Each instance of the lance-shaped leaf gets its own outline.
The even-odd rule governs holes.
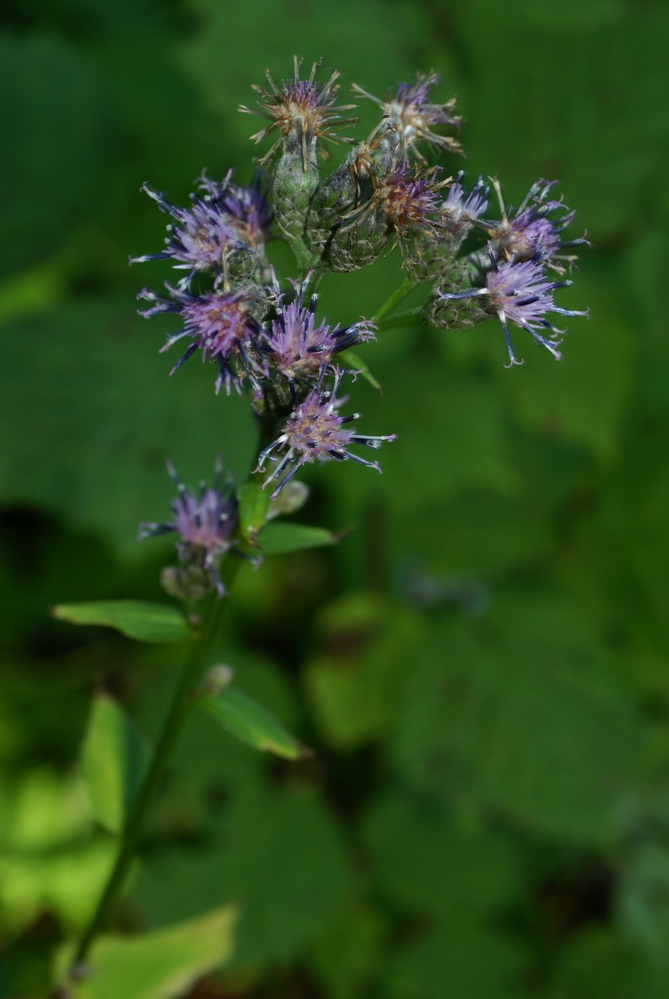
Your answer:
[[[240,690],[233,687],[226,687],[214,693],[204,693],[197,701],[199,707],[211,715],[221,727],[240,741],[260,751],[268,751],[287,759],[294,760],[304,756],[307,751],[300,743],[289,734],[271,713]]]
[[[179,642],[188,640],[193,637],[193,633],[182,614],[176,609],[166,605],[130,600],[116,600],[62,605],[55,606],[51,611],[56,618],[80,625],[100,625],[110,627],[133,639],[148,642]]]
[[[285,554],[299,550],[336,544],[337,539],[336,535],[325,529],[307,525],[280,522],[267,524],[260,534],[259,540],[263,554],[267,556]]]
[[[148,746],[142,735],[130,719],[113,699],[104,693],[95,696],[82,750],[81,767],[88,803],[92,818],[103,827],[114,833],[121,832],[126,816],[138,793],[148,760]]]
[[[232,934],[238,913],[233,906],[226,906],[213,911],[202,917],[157,931],[130,938],[108,936],[100,938],[93,946],[90,958],[86,963],[86,975],[73,986],[72,995],[78,999],[173,999],[185,994],[201,976],[225,963],[232,955],[234,943]],[[69,956],[61,952],[58,964],[63,967]]]

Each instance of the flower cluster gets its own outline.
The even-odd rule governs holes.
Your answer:
[[[215,389],[246,394],[260,424],[262,442],[256,470],[274,499],[308,462],[349,459],[379,470],[379,464],[358,454],[357,446],[377,449],[395,435],[369,436],[350,429],[358,414],[344,415],[343,382],[358,375],[360,364],[349,348],[373,340],[380,329],[394,324],[389,306],[349,324],[331,324],[317,314],[317,286],[328,272],[352,272],[373,263],[385,251],[398,247],[407,275],[402,290],[426,281],[432,285],[424,305],[398,318],[448,329],[467,329],[496,316],[502,324],[511,365],[520,364],[511,344],[510,326],[521,327],[558,359],[560,330],[546,317],[586,315],[555,304],[555,291],[571,282],[564,275],[574,261],[572,249],[586,238],[564,238],[574,213],[552,195],[554,184],[539,180],[516,211],[505,207],[499,182],[478,179],[467,192],[462,171],[447,176],[429,157],[461,153],[454,98],[439,104],[432,96],[440,81],[437,74],[420,75],[379,99],[354,84],[354,91],[377,104],[381,118],[362,142],[340,133],[357,120],[349,114],[355,105],[340,102],[338,71],[319,82],[319,62],[304,79],[297,58],[291,78],[278,84],[268,72],[266,86],[257,88],[257,108],[240,108],[269,122],[251,139],[275,141],[259,162],[268,170],[247,188],[236,183],[230,171],[219,183],[203,175],[189,207],[177,207],[147,184],[143,189],[170,218],[163,251],[134,258],[130,262],[167,261],[181,274],[160,294],[144,288],[139,297],[149,302],[142,316],[176,315],[180,326],[168,335],[162,351],[181,341],[186,348],[171,369],[172,374],[193,354],[216,365]],[[181,564],[196,563],[220,592],[218,561],[232,545],[235,521],[227,491],[214,487],[193,498],[180,484],[171,524],[147,527],[145,534],[175,529],[181,538]],[[276,274],[268,248],[273,238],[286,241],[294,254],[297,276],[285,282]],[[351,142],[351,150],[327,176],[322,173],[320,160],[328,154],[324,142]],[[498,201],[499,217],[490,219],[491,185]]]

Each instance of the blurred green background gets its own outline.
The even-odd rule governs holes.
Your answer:
[[[278,78],[290,75],[293,53],[343,71],[343,93],[353,81],[378,95],[421,70],[443,73],[441,100],[458,95],[467,159],[447,166],[500,177],[508,201],[517,205],[536,178],[555,179],[593,244],[559,304],[591,310],[591,320],[571,319],[562,364],[516,335],[524,367],[506,371],[502,331],[494,322],[465,333],[392,329],[361,351],[385,389],[381,396],[360,379],[352,391],[368,432],[400,435],[382,454],[383,477],[350,463],[307,474],[313,497],[300,519],[351,532],[336,551],[301,553],[242,574],[219,657],[317,753],[299,764],[274,763],[226,739],[205,719],[190,726],[150,828],[116,928],[138,931],[170,925],[235,899],[242,907],[234,959],[190,994],[201,999],[450,999],[664,999],[669,993],[669,571],[666,283],[669,264],[669,72],[669,6],[662,0],[337,0],[257,0],[235,5],[206,0],[7,0],[0,38],[0,204],[1,436],[0,609],[3,643],[0,709],[0,993],[14,999],[46,995],[53,951],[87,919],[113,844],[90,825],[82,805],[76,761],[93,691],[106,690],[122,700],[148,733],[156,732],[175,675],[173,650],[139,648],[109,632],[76,629],[48,618],[53,602],[126,596],[160,599],[158,576],[171,542],[135,545],[137,522],[165,517],[171,493],[163,462],[169,456],[189,483],[209,475],[217,452],[241,475],[256,461],[255,431],[243,401],[213,397],[211,374],[193,361],[168,380],[172,358],[158,354],[166,327],[135,316],[135,294],[145,283],[157,289],[170,271],[158,264],[127,268],[127,257],[161,249],[165,220],[138,188],[146,180],[183,205],[200,171],[250,180],[256,122],[236,112],[269,66]],[[334,276],[322,285],[322,313],[340,324],[372,313],[399,280],[396,255],[354,275]],[[367,101],[359,135],[376,120]]]

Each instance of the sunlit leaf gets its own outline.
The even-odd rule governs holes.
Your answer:
[[[187,922],[134,937],[102,937],[94,944],[87,966],[87,977],[75,990],[76,999],[154,999],[174,999],[183,995],[198,978],[229,960],[234,948],[233,932],[237,917],[237,910],[229,905]]]
[[[105,694],[97,694],[94,701],[82,750],[81,765],[88,802],[94,820],[112,832],[120,832],[129,808],[136,797],[147,762],[148,748],[141,734],[131,720],[114,700]]]
[[[241,691],[233,687],[226,687],[216,694],[206,694],[197,700],[198,706],[211,715],[223,728],[242,742],[258,750],[271,752],[285,758],[294,760],[304,754],[304,749],[281,725],[268,711]]]

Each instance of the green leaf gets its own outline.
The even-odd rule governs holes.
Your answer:
[[[80,999],[166,999],[181,996],[205,973],[218,967],[229,959],[233,951],[232,933],[237,917],[236,909],[232,905],[215,910],[200,918],[133,938],[103,937],[94,945],[88,965],[89,976],[73,993]]]
[[[383,393],[382,387],[378,380],[374,377],[366,363],[362,360],[356,352],[349,350],[340,352],[339,356],[344,364],[349,367],[360,373],[364,379],[368,381],[374,388]]]
[[[285,554],[298,550],[335,544],[337,539],[333,533],[325,529],[306,525],[286,523],[271,523],[263,529],[260,539],[263,553],[267,556]]]
[[[334,814],[314,787],[282,787],[254,791],[229,800],[221,830],[212,833],[212,846],[186,850],[173,847],[147,854],[133,892],[134,904],[147,920],[186,919],[213,898],[234,899],[241,909],[236,935],[237,944],[230,968],[230,993],[239,987],[240,978],[249,983],[250,995],[257,993],[253,986],[258,975],[266,975],[268,968],[293,964],[311,952],[318,938],[346,911],[356,884],[345,841]]]
[[[304,749],[281,725],[267,710],[238,689],[228,687],[216,694],[206,694],[196,703],[211,715],[223,728],[242,742],[258,750],[271,752],[284,758],[293,760],[298,758],[304,754]]]
[[[185,641],[193,637],[193,633],[180,612],[169,606],[131,600],[118,600],[62,605],[53,608],[52,613],[56,617],[74,624],[107,626],[116,629],[128,637],[139,641],[152,642],[176,642]]]
[[[248,541],[253,541],[258,531],[262,528],[266,521],[270,503],[270,490],[264,490],[259,482],[250,481],[243,484],[238,490],[240,524],[242,536]]]
[[[95,698],[83,745],[81,765],[89,805],[93,819],[111,832],[121,832],[126,815],[138,792],[148,756],[148,748],[140,732],[115,701],[106,694],[98,694]]]

